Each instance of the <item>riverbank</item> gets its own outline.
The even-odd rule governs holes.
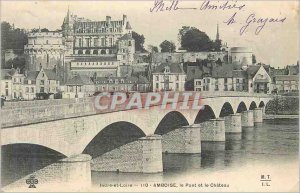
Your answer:
[[[294,119],[299,118],[299,115],[273,115],[267,114],[263,116],[264,121],[265,120],[274,119]]]

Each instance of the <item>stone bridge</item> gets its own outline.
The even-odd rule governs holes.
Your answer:
[[[67,161],[76,160],[76,156],[87,153],[93,157],[92,168],[99,171],[141,172],[150,173],[162,171],[162,152],[175,153],[201,153],[201,141],[225,141],[225,132],[242,133],[242,127],[252,127],[256,123],[261,123],[265,106],[273,98],[269,95],[232,92],[223,93],[201,93],[201,99],[200,103],[204,108],[196,110],[181,110],[161,109],[159,105],[152,106],[148,109],[133,109],[125,110],[121,108],[116,110],[99,112],[95,111],[93,103],[90,99],[39,101],[29,101],[16,105],[7,103],[1,111],[2,121],[1,140],[2,146],[20,144],[29,144],[41,146],[54,150],[59,153],[65,155]],[[100,149],[103,142],[113,144]],[[84,157],[84,161],[89,160]]]

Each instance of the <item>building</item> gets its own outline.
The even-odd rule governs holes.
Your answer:
[[[19,99],[23,99],[24,95],[23,96],[24,92],[23,87],[25,77],[23,73],[22,75],[20,72],[20,69],[1,69],[1,96],[7,97],[5,98],[8,100]]]
[[[69,79],[63,87],[64,87],[62,94],[62,97],[65,98],[82,98],[90,96],[94,94],[95,92],[95,87],[93,82],[90,77],[81,75],[75,75],[73,78]]]
[[[68,10],[67,14],[63,21],[62,28],[63,41],[66,48],[66,57],[65,64],[67,68],[68,74],[67,76],[73,76],[76,74],[81,74],[89,76],[95,72],[99,77],[104,77],[110,75],[116,75],[118,66],[130,64],[134,61],[135,45],[134,39],[132,37],[132,28],[125,14],[121,20],[114,20],[108,15],[104,21],[92,21],[88,19],[82,18],[72,14]]]
[[[272,85],[272,80],[268,72],[270,67],[265,65],[261,65],[254,65],[248,66],[247,72],[248,76],[248,92],[253,93],[266,93],[270,94],[273,88]]]
[[[27,71],[29,72],[25,72],[25,76],[23,88],[24,98],[26,100],[32,100],[36,98],[36,79],[39,73],[39,71]]]
[[[54,70],[50,69],[46,69],[42,68],[39,72],[36,78],[36,93],[57,94],[56,93],[60,92],[60,79],[56,74]]]
[[[64,59],[65,47],[62,41],[62,32],[42,32],[38,32],[28,33],[28,43],[24,47],[24,51],[26,67],[27,71],[40,71],[42,68],[47,69],[55,69],[58,76],[62,78],[64,75]]]
[[[277,93],[295,92],[299,92],[299,75],[278,75],[276,76],[275,77],[275,86]]]
[[[146,92],[150,91],[150,83],[148,79],[146,77],[142,76],[137,77],[133,76],[131,77],[96,77],[98,78],[94,81],[95,83],[96,91],[101,92],[114,92],[119,91],[128,92],[132,92],[136,91],[141,92]]]
[[[185,89],[186,75],[183,69],[182,64],[174,63],[163,63],[155,68],[152,74],[152,78],[153,84],[152,83],[153,90],[154,92],[165,91],[184,91]]]
[[[236,63],[240,65],[241,65],[244,70],[250,65],[252,65],[252,62],[253,52],[250,48],[246,47],[232,47],[230,50],[229,57],[230,55],[231,61],[229,62],[234,63]]]

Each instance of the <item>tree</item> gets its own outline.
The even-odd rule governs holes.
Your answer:
[[[183,28],[179,30],[179,34],[181,34],[181,38],[180,36],[181,42],[181,47],[186,50],[189,51],[195,52],[198,51],[213,51],[214,49],[214,43],[210,39],[205,32],[203,32],[196,28],[192,27],[183,27]]]
[[[214,47],[213,45],[214,49],[213,47],[214,51],[220,52],[221,50],[222,44],[222,40],[215,40],[215,42],[213,43]]]
[[[25,32],[25,30],[17,28],[16,29],[7,22],[2,22],[1,25],[1,48],[2,50],[11,49],[16,50],[20,50],[21,54],[24,49],[24,45],[26,45],[28,40],[27,41],[27,36]]]
[[[148,48],[149,51],[155,53],[159,52],[158,49],[158,47],[157,46],[149,45]]]
[[[176,47],[174,43],[170,41],[166,40],[164,41],[160,44],[161,52],[170,52],[170,53],[175,51],[176,49]]]
[[[132,37],[135,41],[135,50],[141,52],[146,52],[145,47],[144,49],[144,44],[145,40],[144,36],[137,33],[133,31],[132,33]]]

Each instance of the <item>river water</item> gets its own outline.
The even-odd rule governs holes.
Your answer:
[[[98,172],[92,171],[92,186],[90,191],[112,191],[116,190],[123,191],[131,185],[131,191],[193,191],[282,191],[289,191],[298,190],[297,182],[299,178],[299,119],[278,119],[274,120],[265,120],[264,123],[253,128],[243,128],[242,134],[234,134],[226,135],[226,142],[210,143],[202,143],[202,154],[163,154],[163,161],[164,173],[155,174],[123,173],[109,172]],[[20,168],[20,164],[20,160],[24,159],[21,163],[31,165],[28,157],[20,156],[9,156],[2,152],[2,181],[4,185],[11,183],[23,176],[28,174],[28,170],[16,169],[12,171],[12,168]],[[42,165],[53,163],[52,159],[43,157],[38,165]],[[269,176],[270,181],[262,181],[262,175]],[[23,166],[21,168],[26,168],[29,166]],[[167,186],[165,187],[157,187],[155,186]],[[108,186],[115,186],[114,188]]]

